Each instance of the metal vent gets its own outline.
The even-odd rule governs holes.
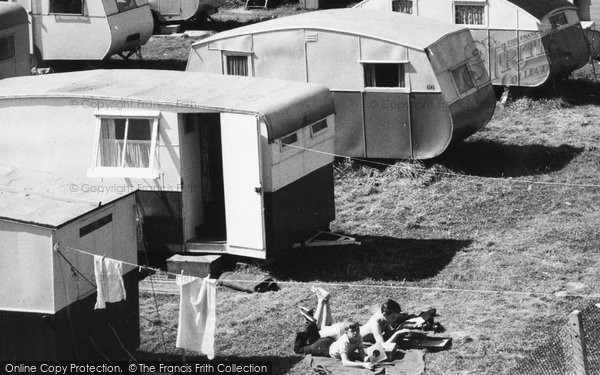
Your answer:
[[[314,43],[318,42],[318,35],[316,32],[312,32],[310,33],[306,33],[305,36],[305,42],[308,43]]]

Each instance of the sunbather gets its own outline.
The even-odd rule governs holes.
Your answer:
[[[365,324],[360,327],[360,334],[363,339],[372,337],[375,342],[385,343],[384,336],[392,333],[392,325],[396,326],[401,323],[408,321],[409,315],[402,312],[399,304],[393,300],[389,299],[382,304],[379,311],[373,314]],[[318,302],[316,310],[311,315],[311,311],[301,307],[302,314],[310,321],[313,321],[319,329],[319,333],[321,337],[330,337],[334,339],[341,337],[344,333],[343,326],[339,323],[332,324],[331,309],[329,303],[329,292],[320,287],[313,287],[312,289],[317,296]]]
[[[362,339],[359,330],[359,324],[355,322],[350,322],[340,323],[344,333],[339,338],[335,339],[331,337],[321,337],[316,323],[312,321],[307,323],[305,331],[298,333],[295,340],[294,347],[295,354],[308,354],[336,358],[341,360],[344,366],[357,367],[368,369],[372,369],[373,365],[368,360],[368,356],[365,355]]]

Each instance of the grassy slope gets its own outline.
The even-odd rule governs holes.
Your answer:
[[[582,79],[568,81],[558,89],[573,106],[560,99],[520,98],[505,108],[498,108],[489,126],[439,158],[426,163],[402,162],[386,169],[338,161],[336,175],[336,218],[332,230],[356,236],[362,242],[361,246],[293,251],[285,260],[262,266],[280,280],[309,282],[323,285],[332,291],[335,318],[366,319],[377,302],[389,297],[397,299],[406,311],[416,312],[429,306],[437,307],[454,345],[450,351],[426,355],[428,374],[505,374],[532,350],[553,337],[572,309],[588,306],[592,300],[567,296],[597,294],[600,282],[599,188],[540,184],[555,183],[599,185],[600,145],[600,85],[590,83],[588,71]],[[219,356],[274,360],[277,373],[309,374],[309,369],[291,350],[293,334],[303,326],[295,305],[299,303],[311,306],[315,302],[306,285],[282,284],[282,291],[251,296],[219,289],[217,344]],[[163,349],[160,331],[143,322],[141,353],[177,354],[173,329],[165,333],[167,344]],[[163,324],[176,328],[177,297],[161,296],[158,301]],[[140,308],[144,316],[154,320],[154,300],[148,295],[142,295]],[[465,173],[468,178],[454,176],[448,173]],[[358,284],[370,284],[378,287],[368,288]]]

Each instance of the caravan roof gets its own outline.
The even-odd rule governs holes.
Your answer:
[[[156,108],[156,106],[171,106],[174,112],[225,112],[252,114],[262,117],[265,121],[271,140],[283,136],[334,113],[333,99],[328,89],[321,85],[277,80],[207,74],[194,72],[150,70],[92,70],[79,72],[54,74],[41,76],[12,78],[4,80],[0,88],[0,100],[9,100],[17,98],[75,98],[101,100],[113,100],[140,103],[139,108]]]
[[[28,23],[28,17],[26,12],[24,8],[20,5],[16,3],[12,3],[0,2],[0,26],[4,29],[17,25],[21,24]]]
[[[536,0],[506,0],[509,2],[524,10],[529,13],[536,18],[541,19],[550,13],[560,8],[569,8],[576,9],[578,8],[566,0],[542,0],[544,1]]]
[[[56,228],[98,208],[115,201],[134,192],[137,189],[117,189],[98,191],[89,182],[76,181],[52,173],[30,170],[17,169],[9,166],[0,165],[0,219],[4,219],[47,227]]]
[[[462,26],[441,23],[436,20],[399,13],[391,13],[358,8],[344,8],[304,13],[297,15],[279,18],[242,27],[223,32],[197,42],[193,45],[207,44],[214,41],[242,35],[260,33],[278,30],[308,29],[315,30],[324,30],[369,37],[422,50],[436,42],[446,35],[464,30]]]

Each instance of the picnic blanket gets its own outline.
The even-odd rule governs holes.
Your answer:
[[[276,291],[279,289],[276,282],[266,274],[252,274],[229,271],[222,274],[217,281],[218,285],[222,285],[237,290],[252,293],[257,292]]]
[[[317,374],[322,375],[389,375],[420,375],[425,373],[425,364],[424,357],[425,351],[421,350],[408,350],[402,359],[398,359],[391,361],[385,361],[378,363],[373,370],[343,366],[340,360],[328,357],[323,357],[307,356],[307,360],[309,364]]]

